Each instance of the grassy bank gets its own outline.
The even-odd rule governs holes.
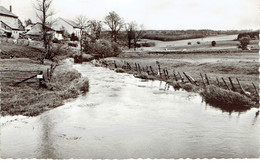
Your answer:
[[[229,88],[231,89],[231,82],[228,81],[230,77],[235,88],[233,92],[244,97],[245,96],[255,106],[259,105],[259,97],[256,93],[256,91],[252,84],[252,81],[256,86],[258,92],[259,90],[258,83],[259,85],[258,70],[259,66],[258,57],[258,53],[218,53],[174,54],[161,55],[155,54],[148,54],[145,52],[137,52],[135,53],[123,53],[117,58],[107,58],[103,60],[103,64],[111,69],[115,68],[114,62],[116,62],[118,68],[122,68],[125,72],[132,73],[137,77],[145,79],[153,79],[165,81],[177,88],[182,88],[188,91],[193,91],[201,93],[205,90],[200,74],[202,74],[205,83],[205,73],[207,75],[210,85],[214,85],[224,96],[224,92],[220,90],[224,90],[229,93],[228,95],[237,96],[230,93],[222,79],[223,78],[226,82]],[[230,98],[230,102],[218,100],[215,101],[221,102],[221,105],[215,103],[213,105],[233,109],[238,106],[245,107],[249,105],[245,101],[239,105],[236,103],[236,99]],[[186,73],[195,80],[200,86],[192,85],[183,74],[184,71]],[[212,97],[219,97],[212,92],[204,92],[203,96],[210,95],[216,95]],[[162,74],[161,78],[158,74],[158,64],[160,64]],[[237,82],[236,78],[238,79],[246,94],[240,94],[243,92]],[[137,72],[135,64],[139,64],[140,68],[143,72]],[[166,77],[162,71],[167,68],[168,74]],[[205,97],[205,100],[209,103],[214,101]],[[179,72],[184,79],[184,84],[180,79]],[[151,66],[155,75],[153,75],[150,68]],[[177,82],[175,79],[174,72],[178,80]],[[131,68],[130,70],[129,64]]]
[[[13,86],[2,84],[1,87],[1,116],[10,115],[16,115],[35,116],[45,111],[49,110],[58,106],[62,105],[64,100],[71,98],[76,98],[79,94],[87,92],[89,87],[87,78],[82,78],[80,73],[73,69],[72,70],[72,66],[67,63],[63,63],[62,65],[57,66],[53,74],[52,78],[50,82],[46,82],[48,88],[39,88],[36,84],[36,86],[21,84],[17,86]]]
[[[64,61],[67,57],[72,57],[73,51],[60,46],[53,48],[52,52],[53,56],[51,60],[45,60],[43,65],[37,58],[44,56],[43,49],[30,46],[16,44],[5,42],[1,42],[0,65],[1,63],[0,70],[17,70],[26,71],[35,70],[44,71],[43,75],[46,77],[47,68],[50,68],[51,64],[58,64],[54,71],[50,80],[45,79],[44,84],[45,87],[39,87],[39,81],[35,78],[15,86],[11,82],[17,82],[29,77],[33,74],[26,72],[10,73],[4,72],[0,72],[1,76],[0,80],[1,84],[1,116],[10,115],[16,115],[35,116],[43,112],[59,106],[63,104],[64,100],[77,97],[78,95],[86,93],[89,87],[88,79],[81,76],[81,74],[72,68],[72,63],[68,61]],[[13,59],[9,59],[11,55],[15,55]]]

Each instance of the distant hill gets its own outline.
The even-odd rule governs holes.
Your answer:
[[[188,39],[199,38],[207,37],[208,36],[221,35],[225,34],[226,35],[231,35],[238,34],[246,32],[250,32],[250,30],[211,30],[203,29],[201,30],[146,30],[145,29],[143,38],[146,39],[158,40],[165,41],[171,41]]]

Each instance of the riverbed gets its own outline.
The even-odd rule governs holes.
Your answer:
[[[156,81],[146,81],[135,78],[131,75],[124,73],[115,73],[114,71],[87,63],[74,65],[74,68],[80,71],[83,76],[88,76],[90,83],[90,91],[85,95],[66,101],[64,105],[35,117],[28,117],[18,116],[1,118],[1,139],[0,152],[1,158],[38,158],[67,159],[71,158],[78,159],[99,159],[156,158],[246,158],[259,158],[259,142],[260,138],[259,119],[255,114],[257,109],[253,108],[247,111],[229,113],[206,104],[198,94],[179,90],[175,90],[164,82]]]

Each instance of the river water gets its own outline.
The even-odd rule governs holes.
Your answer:
[[[101,67],[97,67],[87,64],[75,65],[73,66],[90,79],[90,91],[84,96],[67,101],[64,105],[35,117],[28,117],[18,116],[1,118],[1,158],[48,158],[59,159],[80,158],[103,159],[146,158],[259,158],[259,118],[254,116],[257,109],[253,109],[243,112],[239,112],[229,113],[205,104],[202,99],[198,94],[190,93],[183,91],[176,91],[162,82],[156,81],[143,81],[125,73],[119,74],[107,69]]]

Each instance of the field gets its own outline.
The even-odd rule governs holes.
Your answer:
[[[152,40],[144,39],[140,41],[143,42],[155,42],[155,47],[141,48],[141,50],[150,51],[166,50],[169,51],[192,51],[196,50],[203,51],[209,51],[216,50],[214,51],[221,50],[229,50],[238,51],[242,49],[238,49],[237,44],[238,46],[239,42],[234,40],[237,38],[237,35],[220,35],[216,36],[212,36],[203,38],[190,39],[175,41],[164,41]],[[251,40],[251,42],[248,47],[251,50],[257,50],[259,49],[258,40]],[[216,46],[213,47],[211,44],[212,41],[216,41]],[[190,41],[191,45],[187,45]]]

